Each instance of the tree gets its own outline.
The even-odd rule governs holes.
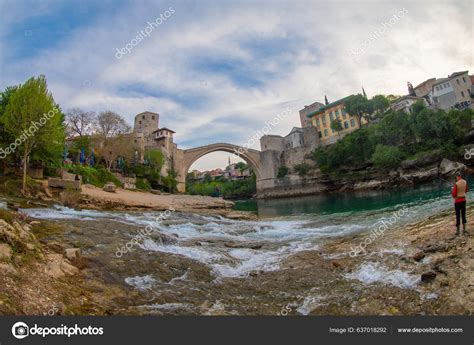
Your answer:
[[[353,95],[349,97],[345,103],[345,109],[348,114],[356,117],[358,121],[359,127],[361,127],[361,121],[363,117],[368,123],[370,120],[369,116],[372,112],[371,106],[372,106],[369,100],[360,94],[356,94],[358,95]]]
[[[373,116],[374,114],[379,116],[380,117],[384,114],[385,110],[389,107],[390,103],[388,99],[383,95],[375,95],[370,101],[372,104],[371,109],[372,107],[373,112],[371,115]]]
[[[133,156],[134,150],[134,146],[130,144],[130,139],[126,136],[122,135],[118,135],[114,137],[105,137],[101,144],[97,149],[98,153],[106,163],[106,168],[109,172],[119,157],[129,157]]]
[[[238,162],[237,164],[236,162],[235,168],[238,169],[241,173],[247,169],[248,169],[248,165],[246,163],[242,162]]]
[[[66,126],[68,137],[72,137],[77,136],[81,137],[92,134],[92,130],[94,125],[97,121],[97,115],[93,112],[86,112],[79,108],[71,108],[66,114]]]
[[[155,172],[159,172],[161,169],[165,161],[163,153],[159,150],[154,149],[152,150],[147,150],[145,153],[144,157],[147,162],[149,167]]]
[[[132,128],[128,125],[123,117],[116,113],[111,111],[105,111],[100,113],[97,117],[95,125],[96,129],[96,133],[103,136],[107,138],[113,137],[122,134],[129,133]]]
[[[398,167],[398,166],[402,159],[402,154],[397,147],[380,145],[379,143],[376,148],[374,153],[372,157],[372,160],[375,166],[382,169],[392,169]]]
[[[391,145],[403,145],[413,143],[417,141],[412,130],[411,121],[410,115],[403,111],[398,111],[396,112],[390,112],[384,116],[376,130],[378,135],[379,142],[384,144]]]
[[[63,115],[48,89],[46,80],[44,76],[40,76],[37,78],[30,78],[13,93],[6,106],[2,119],[5,130],[11,134],[16,139],[9,147],[13,153],[18,149],[21,153],[21,157],[23,166],[23,179],[22,188],[24,194],[26,191],[26,181],[27,171],[30,155],[40,151],[49,153],[58,154],[57,149],[63,145],[65,133],[63,123]]]
[[[344,130],[343,129],[342,123],[340,119],[335,119],[331,121],[330,126],[330,127],[333,132],[337,132],[337,133],[340,138],[340,131]]]
[[[2,122],[2,116],[4,115],[6,107],[15,91],[18,90],[16,86],[10,87],[12,86],[8,87],[7,87],[4,91],[0,93],[0,144],[6,145],[13,141],[15,139],[6,131]]]

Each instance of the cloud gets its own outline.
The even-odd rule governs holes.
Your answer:
[[[331,101],[359,92],[363,85],[369,96],[380,93],[405,95],[407,79],[415,85],[433,76],[442,77],[456,70],[472,69],[472,1],[426,3],[400,2],[317,2],[312,1],[284,2],[234,2],[206,1],[177,3],[165,1],[114,1],[70,3],[43,0],[19,1],[10,1],[3,5],[0,32],[0,48],[7,47],[0,59],[1,74],[0,87],[21,83],[32,75],[45,74],[56,101],[65,109],[76,106],[95,111],[109,109],[124,115],[131,124],[135,114],[148,110],[160,113],[161,125],[175,129],[178,146],[185,148],[221,141],[243,144],[268,121],[289,106],[294,114],[272,130],[271,134],[285,135],[299,123],[298,110],[311,103],[324,100],[325,94]],[[118,61],[115,57],[116,49],[124,46],[171,5],[176,12]],[[356,57],[350,51],[365,43],[381,25],[404,8],[407,14],[370,43],[370,49]],[[213,160],[202,158],[202,167],[210,168],[227,163],[227,153],[217,154]],[[24,27],[43,36],[24,37]]]

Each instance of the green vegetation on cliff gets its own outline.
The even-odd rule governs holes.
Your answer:
[[[342,139],[334,144],[326,147],[316,149],[311,156],[323,172],[338,171],[351,167],[363,168],[370,164],[381,170],[387,170],[396,167],[401,160],[435,150],[439,150],[442,156],[449,159],[455,159],[463,155],[462,146],[468,142],[474,116],[474,111],[470,109],[445,111],[428,109],[420,104],[414,104],[412,115],[402,112],[388,111],[378,123],[374,123],[367,127],[363,127],[347,135]]]

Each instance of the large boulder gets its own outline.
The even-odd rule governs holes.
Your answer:
[[[465,169],[465,165],[461,163],[457,162],[453,162],[447,159],[443,159],[440,164],[439,167],[439,174],[442,175],[452,175],[456,173]]]
[[[429,180],[437,176],[438,174],[438,167],[437,165],[434,165],[408,171],[406,172],[402,170],[400,172],[400,178],[407,181],[414,182],[420,182]]]
[[[65,180],[58,178],[53,178],[49,177],[48,180],[48,187],[51,188],[59,188],[66,189],[68,188],[77,190],[81,190],[81,181],[69,180]]]
[[[409,169],[418,168],[438,162],[441,157],[439,151],[433,151],[421,157],[415,159],[409,160],[405,160],[400,163],[400,166],[404,169]]]
[[[103,190],[107,192],[112,192],[112,193],[116,192],[117,187],[116,186],[114,183],[110,182],[109,182],[104,185]]]

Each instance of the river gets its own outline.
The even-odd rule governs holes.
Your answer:
[[[399,218],[394,229],[452,208],[451,184],[436,183],[427,186],[394,190],[322,195],[299,198],[237,202],[236,208],[257,212],[261,218],[257,221],[231,220],[219,217],[173,212],[115,212],[84,210],[78,211],[64,207],[22,209],[32,219],[50,221],[63,226],[67,244],[81,247],[83,255],[94,263],[88,274],[99,276],[106,275],[108,280],[136,293],[134,299],[121,306],[120,313],[159,314],[274,314],[288,304],[293,313],[306,314],[315,310],[316,306],[324,305],[321,300],[323,294],[326,301],[338,301],[347,289],[364,289],[365,283],[376,283],[417,294],[419,299],[424,298],[416,288],[417,280],[415,276],[397,267],[393,269],[370,265],[368,273],[360,270],[357,283],[349,274],[334,273],[315,267],[308,286],[289,281],[287,269],[295,256],[324,266],[322,259],[347,257],[347,253],[323,252],[328,243],[369,231],[375,223],[403,209],[409,211]],[[404,245],[395,244],[384,249],[387,255],[401,255]],[[319,274],[327,276],[335,285],[325,286]],[[319,255],[313,261],[303,255],[309,252]],[[295,278],[306,279],[304,269],[295,274]],[[332,309],[322,309],[322,313],[333,313]],[[319,291],[317,295],[308,295],[308,291]],[[348,312],[349,305],[337,312]],[[140,236],[145,230],[149,228],[148,235]]]

